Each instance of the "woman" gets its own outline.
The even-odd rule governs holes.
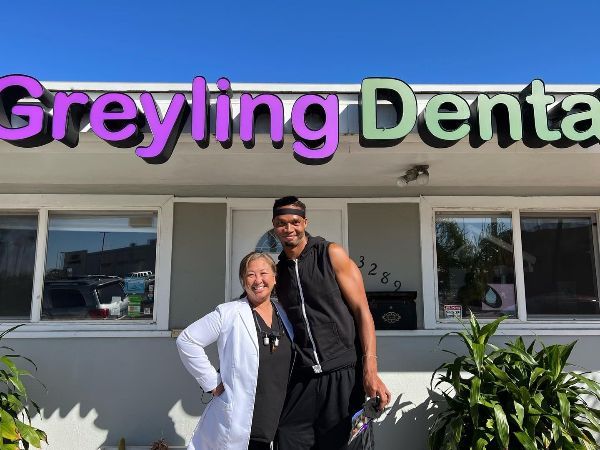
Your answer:
[[[177,339],[177,345],[183,364],[206,392],[212,392],[213,398],[202,416],[187,450],[226,449],[230,450],[269,449],[273,440],[284,401],[292,356],[292,331],[291,326],[282,308],[270,299],[275,283],[275,263],[267,253],[252,252],[242,259],[239,271],[240,281],[245,292],[239,299],[219,305],[215,310],[186,328]],[[220,366],[220,371],[216,370],[207,358],[204,347],[217,341]]]

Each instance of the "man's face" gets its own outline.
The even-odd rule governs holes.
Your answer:
[[[284,247],[294,247],[300,244],[304,239],[306,235],[305,230],[309,220],[298,215],[291,214],[277,215],[272,221],[275,233]],[[287,206],[284,208],[295,208],[292,206]]]

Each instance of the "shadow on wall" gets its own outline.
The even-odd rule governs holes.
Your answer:
[[[439,407],[432,399],[439,400],[444,398],[429,389],[430,398],[420,404],[415,406],[413,402],[407,401],[402,401],[403,394],[399,395],[384,419],[379,422],[375,425],[375,441],[376,445],[383,442],[390,443],[402,443],[412,450],[427,450],[427,439],[428,431],[433,423],[435,415],[439,411]]]
[[[163,437],[172,445],[183,445],[191,436],[198,418],[204,409],[202,392],[195,380],[186,372],[181,363],[173,338],[74,338],[70,339],[16,339],[9,343],[17,352],[33,359],[39,367],[38,378],[48,386],[47,394],[37,383],[28,383],[31,388],[31,396],[43,408],[41,428],[50,431],[50,450],[94,450],[103,445],[115,445],[121,437],[125,437],[129,445],[148,445],[151,441]],[[434,394],[429,390],[429,398],[415,406],[413,394],[408,385],[393,393],[400,396],[394,403],[390,412],[374,430],[378,448],[396,448],[398,442],[408,443],[413,449],[426,448],[427,431],[432,422],[436,407],[430,400]],[[400,339],[386,337],[378,339],[380,351],[380,369],[402,386],[404,373],[423,372],[422,383],[417,380],[416,386],[429,387],[431,371],[449,358],[437,345],[438,337]],[[593,337],[581,337],[572,358],[574,363],[598,372],[597,340]],[[463,353],[459,343],[448,340],[441,347]],[[207,348],[211,361],[217,366],[216,347]],[[549,344],[559,339],[543,339]],[[509,339],[501,337],[501,343]]]
[[[155,338],[148,339],[126,338],[95,339],[78,338],[74,339],[19,340],[9,343],[18,352],[31,358],[38,366],[37,378],[47,386],[47,392],[36,382],[27,382],[31,398],[42,407],[42,420],[37,426],[49,432],[49,450],[95,450],[104,445],[115,446],[121,437],[125,437],[129,445],[148,445],[163,436],[171,445],[184,445],[191,435],[197,420],[204,408],[203,400],[208,401],[196,381],[186,372],[181,363],[173,339]],[[208,349],[209,358],[219,367],[215,349]]]

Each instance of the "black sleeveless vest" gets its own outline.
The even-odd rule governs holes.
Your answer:
[[[277,270],[277,279],[276,290],[279,302],[283,305],[294,329],[294,341],[298,351],[296,367],[311,370],[315,373],[327,372],[356,364],[357,359],[356,334],[354,319],[340,291],[328,253],[329,242],[320,237],[308,236],[307,245],[297,260],[289,260],[283,251],[280,255]]]

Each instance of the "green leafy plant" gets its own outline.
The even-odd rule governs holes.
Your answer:
[[[580,373],[563,371],[575,344],[545,346],[536,340],[527,347],[521,337],[500,348],[488,342],[506,316],[481,326],[472,314],[469,326],[465,331],[449,333],[460,336],[467,348],[469,354],[462,357],[450,351],[457,358],[440,366],[433,374],[434,389],[440,389],[446,409],[437,414],[429,433],[429,448],[437,450],[461,449],[515,450],[519,449],[586,450],[597,450],[599,446],[592,433],[600,433],[600,411],[587,402],[600,400],[600,384]]]
[[[37,366],[30,359],[15,353],[13,349],[7,346],[0,346],[4,352],[0,357],[0,450],[8,450],[29,449],[30,447],[41,448],[41,441],[47,442],[46,432],[31,426],[30,412],[33,408],[38,414],[40,410],[36,403],[29,398],[25,387],[22,381],[22,377],[34,377],[29,371],[18,368],[15,362],[16,359],[26,359],[37,371]],[[18,325],[0,333],[0,340],[8,333],[23,325]]]

